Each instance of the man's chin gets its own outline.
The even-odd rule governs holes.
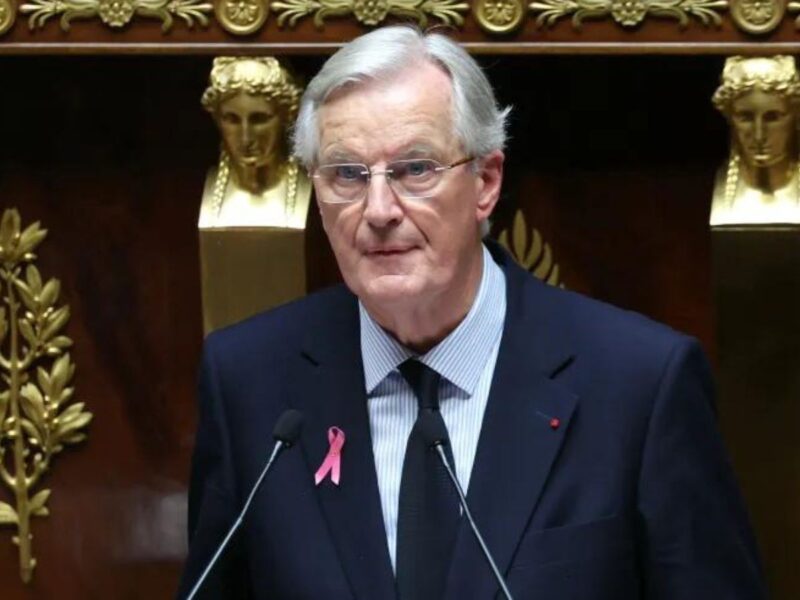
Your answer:
[[[380,304],[391,305],[414,300],[422,292],[418,279],[410,275],[391,274],[375,276],[366,281],[362,289],[362,300],[370,304]]]

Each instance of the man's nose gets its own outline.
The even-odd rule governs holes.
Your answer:
[[[366,192],[365,207],[363,215],[365,220],[374,227],[385,227],[394,222],[399,222],[403,215],[403,209],[395,193],[391,188],[385,175],[379,174],[370,178]]]

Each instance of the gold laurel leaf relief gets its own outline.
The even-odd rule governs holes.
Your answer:
[[[0,500],[0,525],[17,529],[11,540],[18,547],[20,578],[27,583],[32,579],[37,560],[33,557],[31,525],[33,517],[49,516],[48,501],[51,495],[51,489],[39,489],[42,477],[50,471],[53,458],[69,445],[80,443],[86,439],[85,429],[93,418],[83,402],[75,402],[73,380],[76,367],[67,351],[73,341],[62,332],[71,316],[68,305],[58,305],[61,284],[55,277],[45,281],[35,264],[35,251],[48,234],[38,221],[22,229],[19,211],[7,208],[0,219],[0,374],[0,491],[7,489],[7,502]]]
[[[28,15],[28,25],[31,30],[43,28],[51,18],[58,17],[61,29],[66,32],[70,30],[72,20],[79,19],[99,18],[105,25],[113,29],[119,29],[128,25],[136,16],[160,19],[162,23],[162,32],[166,34],[172,27],[176,18],[183,20],[188,28],[193,28],[196,23],[205,28],[209,22],[208,16],[213,10],[213,5],[202,0],[30,0],[20,6],[20,12]]]
[[[470,8],[468,3],[458,0],[276,0],[271,3],[271,9],[276,12],[278,27],[295,27],[300,20],[310,16],[316,28],[324,29],[325,19],[332,17],[343,17],[351,15],[361,24],[372,27],[383,23],[390,15],[404,19],[415,19],[421,28],[427,27],[430,19],[435,19],[440,24],[452,27],[461,27],[464,23],[464,15]]]
[[[539,279],[551,285],[563,288],[564,284],[560,281],[560,268],[554,259],[552,250],[549,244],[543,240],[541,233],[535,228],[529,227],[522,211],[517,209],[511,227],[501,231],[498,237],[499,243],[506,248],[509,252],[520,265]]]
[[[14,24],[16,17],[16,0],[0,0],[0,36],[7,32]]]
[[[473,5],[472,12],[480,27],[489,33],[496,34],[506,34],[514,31],[521,25],[524,19],[526,10],[522,0],[477,0]]]
[[[266,0],[216,0],[214,8],[216,17],[218,21],[227,32],[237,35],[248,35],[256,32],[263,26],[269,15],[269,6]]]
[[[732,19],[739,29],[747,33],[758,35],[762,35],[773,31],[778,27],[786,12],[786,4],[781,0],[730,0],[730,11]]]
[[[723,21],[719,12],[728,8],[728,0],[535,0],[528,5],[529,10],[535,14],[538,28],[552,27],[563,18],[570,17],[574,29],[580,30],[585,20],[610,18],[623,28],[632,28],[640,26],[648,16],[675,19],[682,30],[688,26],[691,18],[698,20],[702,25],[720,27]]]

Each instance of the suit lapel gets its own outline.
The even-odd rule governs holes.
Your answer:
[[[330,313],[335,317],[308,329],[313,332],[307,340],[302,365],[296,377],[296,395],[293,403],[304,412],[306,420],[302,437],[302,445],[312,479],[328,451],[328,428],[337,425],[345,434],[346,440],[341,457],[341,478],[338,487],[327,476],[315,489],[343,567],[356,598],[367,600],[377,598],[394,599],[394,578],[389,558],[373,456],[361,355],[357,306],[355,299],[347,293],[347,300]]]
[[[506,573],[519,541],[536,506],[553,464],[564,441],[577,400],[576,396],[552,379],[553,374],[571,361],[572,351],[562,332],[554,331],[553,307],[547,301],[547,290],[516,266],[508,263],[511,259],[507,255],[496,257],[504,265],[507,282],[507,312],[503,335],[469,486],[468,501],[478,526],[501,571]],[[462,521],[453,555],[446,597],[454,600],[467,597],[491,598],[498,589],[466,521]]]

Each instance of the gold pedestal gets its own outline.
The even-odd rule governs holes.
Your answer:
[[[275,228],[266,227],[252,228],[233,228],[199,229],[204,330],[205,334],[253,315],[259,312],[305,295],[306,291],[305,260],[305,231],[301,229]]]
[[[719,409],[721,425],[756,529],[773,598],[779,600],[800,599],[800,435],[800,227],[766,229],[713,230],[714,285],[718,315],[717,332],[719,367]]]

